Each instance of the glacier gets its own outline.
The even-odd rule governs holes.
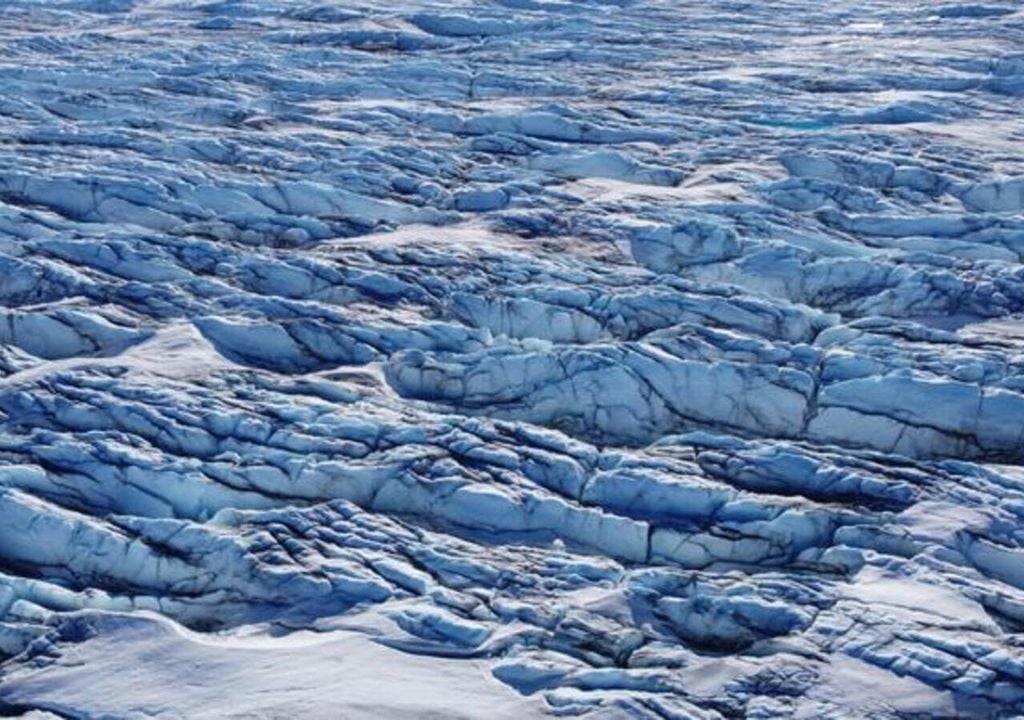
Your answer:
[[[0,14],[0,718],[106,718],[1011,718],[1024,716],[1024,13],[1017,0],[660,1],[656,0],[5,0]]]

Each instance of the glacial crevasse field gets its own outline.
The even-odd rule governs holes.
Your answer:
[[[1015,0],[952,3],[923,0],[496,0],[319,2],[315,0],[6,0],[0,4],[0,717],[45,718],[1014,718],[1024,711],[1024,14]]]

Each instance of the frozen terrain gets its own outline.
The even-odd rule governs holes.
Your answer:
[[[0,717],[47,718],[915,718],[1024,716],[1024,7],[1016,0],[479,0],[219,0],[3,0],[0,4]]]

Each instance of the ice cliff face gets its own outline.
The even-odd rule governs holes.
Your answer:
[[[320,3],[297,0],[7,0],[0,13],[0,715],[19,717],[403,717],[800,718],[1015,717],[1024,713],[1024,17],[1017,2],[670,2],[622,0]]]

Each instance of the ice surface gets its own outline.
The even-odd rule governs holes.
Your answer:
[[[743,3],[618,0],[375,1],[7,0],[0,12],[0,717],[38,718],[180,717],[1009,718],[1024,715],[1024,13],[1013,0]]]

